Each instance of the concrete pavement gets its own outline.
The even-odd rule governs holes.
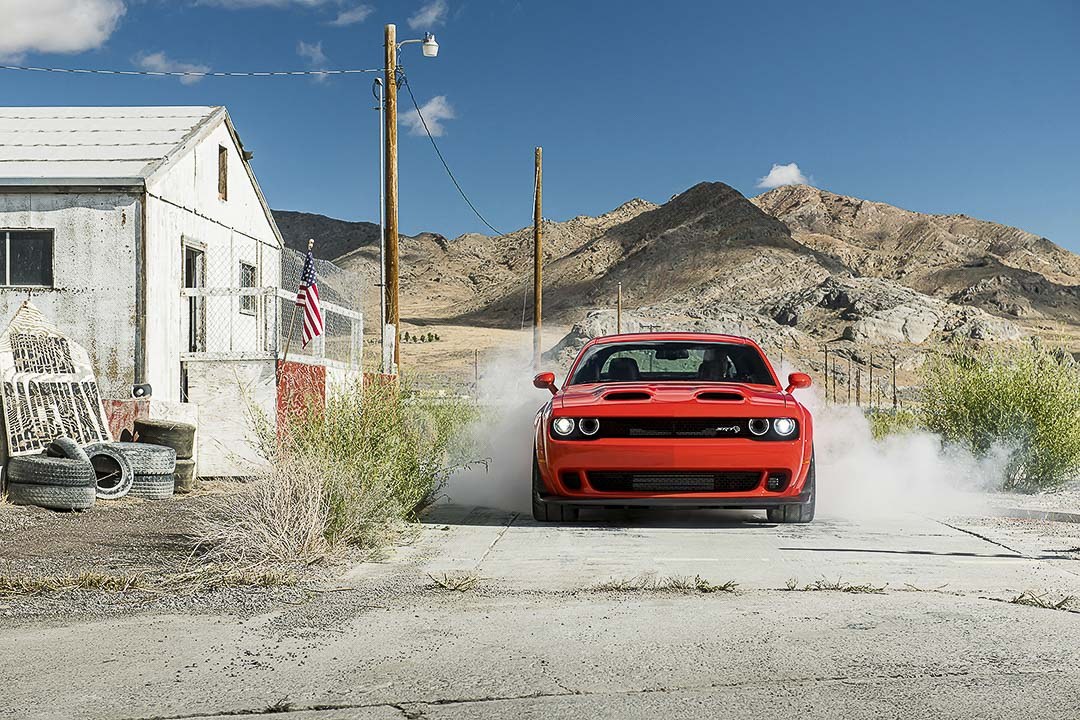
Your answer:
[[[807,526],[774,526],[746,513],[649,513],[589,515],[576,525],[539,526],[515,514],[477,508],[436,507],[413,542],[399,548],[387,562],[355,566],[332,592],[318,593],[308,602],[252,617],[205,615],[137,615],[106,621],[14,624],[0,628],[0,716],[54,718],[215,717],[272,710],[284,718],[674,717],[847,718],[999,717],[1080,718],[1080,614],[1007,603],[1021,592],[1080,596],[1080,526],[1015,520],[927,518],[910,514],[864,522],[827,517]],[[734,580],[737,592],[603,591],[598,586],[641,577],[701,577],[715,584]],[[881,594],[786,590],[791,578],[799,588],[824,578],[828,587],[883,586]],[[464,592],[443,589],[430,578],[479,577],[475,588]]]

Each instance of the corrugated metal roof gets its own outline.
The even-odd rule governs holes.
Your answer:
[[[170,155],[222,108],[211,106],[179,106],[175,107],[0,107],[0,186],[49,184],[128,185],[141,183],[150,173],[167,161]]]

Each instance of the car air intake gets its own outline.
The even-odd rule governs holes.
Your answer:
[[[703,401],[713,401],[740,402],[746,399],[741,393],[729,392],[708,391],[697,394],[696,399]]]
[[[754,472],[665,472],[641,471],[617,472],[605,471],[594,471],[588,473],[587,478],[593,489],[599,492],[645,492],[668,493],[703,493],[748,492],[759,486],[762,473]]]
[[[620,391],[616,392],[610,392],[604,395],[602,399],[609,401],[637,401],[648,400],[652,397],[649,393],[638,391]]]

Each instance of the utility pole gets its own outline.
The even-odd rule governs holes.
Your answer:
[[[397,55],[396,26],[388,23],[385,27],[385,72],[384,77],[385,95],[384,100],[385,152],[386,156],[385,179],[385,288],[386,323],[392,325],[393,349],[393,369],[396,373],[400,368],[398,245],[399,236],[398,215],[397,93],[396,69]],[[385,336],[387,328],[382,328]]]
[[[869,359],[869,409],[872,411],[874,407],[874,369],[873,352],[870,350]]]
[[[621,334],[622,323],[621,319],[622,317],[622,284],[620,281],[617,286],[617,334]]]
[[[828,343],[826,342],[824,346],[824,369],[823,374],[824,384],[824,399],[826,403],[828,403],[829,397],[829,377],[828,370],[829,372],[828,353]]]
[[[852,398],[852,377],[853,369],[852,358],[849,353],[848,362],[847,393],[847,404],[850,405]]]
[[[897,397],[896,374],[897,363],[895,354],[892,357],[892,404],[894,413],[897,409]]]
[[[533,234],[534,239],[533,320],[533,348],[534,370],[539,371],[541,362],[542,342],[542,263],[543,259],[542,246],[542,147],[536,147],[534,158],[534,201]]]

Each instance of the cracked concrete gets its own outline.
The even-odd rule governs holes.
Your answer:
[[[825,518],[808,526],[772,526],[750,515],[731,513],[644,513],[587,516],[580,525],[544,526],[496,510],[447,506],[434,509],[418,538],[385,562],[356,566],[342,579],[339,591],[254,616],[136,614],[107,620],[55,622],[0,620],[0,717],[66,718],[214,718],[257,714],[280,702],[272,717],[318,720],[353,718],[640,717],[878,718],[883,717],[1077,718],[1080,714],[1080,629],[1078,615],[1000,602],[1026,590],[1080,595],[1076,553],[1080,527],[1025,520],[900,517],[870,522]],[[591,591],[599,582],[647,573],[739,582],[736,593]],[[887,587],[883,595],[784,591],[789,577],[807,583],[821,578]],[[428,574],[475,571],[483,578],[475,591],[450,593],[432,590]]]

